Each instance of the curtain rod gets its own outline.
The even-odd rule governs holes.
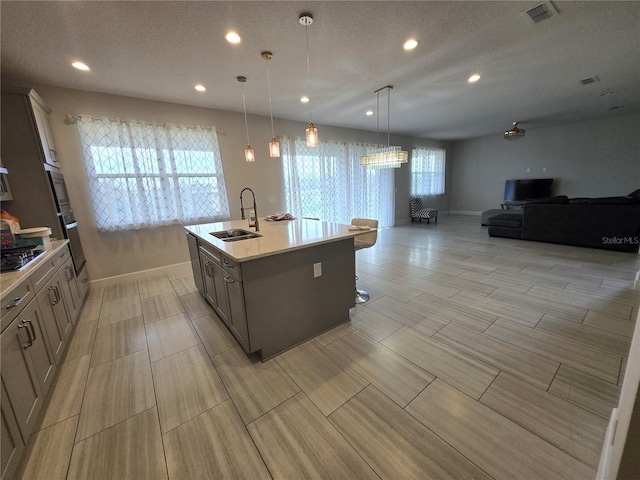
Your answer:
[[[113,122],[131,122],[137,124],[152,126],[156,126],[165,127],[169,125],[165,123],[153,123],[134,120],[127,120],[107,118],[108,121]],[[102,120],[107,117],[96,117],[89,115],[65,115],[65,119],[73,123],[77,123],[82,117],[89,118],[92,120]],[[199,128],[205,130],[212,130],[216,128],[213,126],[208,127],[202,126],[192,126],[188,125],[172,124],[178,127],[190,129],[195,129]]]

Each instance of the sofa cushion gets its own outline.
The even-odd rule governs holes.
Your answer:
[[[590,204],[593,205],[624,205],[635,204],[639,202],[635,198],[627,197],[603,197],[601,198],[592,198]]]
[[[522,214],[505,213],[490,217],[487,221],[487,225],[491,226],[502,227],[514,228],[518,229],[522,227]]]
[[[562,196],[557,196],[545,198],[528,200],[524,203],[528,204],[568,204],[569,200],[567,196],[561,195]]]
[[[640,189],[638,189],[634,191],[627,195],[628,197],[640,199]]]

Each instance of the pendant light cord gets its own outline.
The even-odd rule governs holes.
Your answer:
[[[245,124],[246,133],[247,139],[247,144],[250,145],[249,139],[248,126],[247,116],[246,109],[246,104],[244,88],[244,83],[241,83],[242,87],[243,105]]]
[[[311,104],[310,81],[310,56],[309,52],[308,31],[308,25],[305,24],[306,49],[307,53],[307,66],[308,86],[309,108],[310,124],[312,121],[312,111]]]
[[[388,148],[390,145],[390,93],[391,89],[387,87],[388,104],[387,127],[387,138]]]
[[[376,118],[376,147],[379,147],[379,91],[377,91],[376,94],[377,99]]]
[[[270,112],[271,126],[272,134],[272,138],[275,138],[274,131],[273,115],[272,108],[272,104],[271,89],[270,82],[269,63],[269,59],[267,58],[266,57],[267,67],[268,90],[269,96]]]

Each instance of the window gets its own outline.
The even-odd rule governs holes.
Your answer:
[[[417,147],[412,149],[411,164],[411,194],[415,196],[420,195],[438,195],[445,193],[445,178],[446,152],[444,149],[430,148],[421,148]]]
[[[305,140],[284,137],[280,139],[283,147],[283,168],[286,205],[287,211],[297,216],[314,217],[326,221],[349,224],[352,218],[373,218],[378,220],[381,227],[393,226],[394,221],[394,169],[383,169],[365,168],[360,165],[360,157],[377,147],[373,145],[349,144],[322,141],[317,147],[308,147]]]
[[[229,218],[229,209],[216,130],[212,128],[149,124],[132,121],[122,121],[81,116],[77,120],[82,145],[94,212],[98,231],[111,231],[146,228],[174,224],[200,223]]]

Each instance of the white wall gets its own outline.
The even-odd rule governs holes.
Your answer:
[[[258,160],[252,165],[243,161],[246,142],[243,114],[239,113],[67,89],[43,85],[34,85],[35,89],[53,111],[51,118],[51,127],[76,217],[79,222],[79,231],[85,252],[90,277],[94,280],[188,261],[188,254],[183,229],[177,226],[124,232],[99,233],[95,226],[78,133],[75,125],[66,120],[64,116],[84,114],[162,123],[166,122],[191,125],[217,126],[231,215],[233,219],[240,219],[239,194],[243,187],[249,186],[256,192],[258,209],[260,216],[284,209],[281,160],[269,158],[267,147],[271,134],[269,117],[248,116],[250,139]],[[410,165],[404,165],[396,171],[395,187],[396,213],[396,224],[409,219],[408,202],[410,183]],[[375,143],[375,132],[317,125],[321,140]],[[409,150],[414,146],[439,146],[448,150],[451,157],[451,143],[393,135],[391,141]],[[304,137],[305,123],[274,119],[276,135]],[[449,209],[449,195],[451,183],[448,178],[446,194],[427,200],[428,205],[444,211]],[[277,197],[278,204],[267,204],[267,197]],[[447,177],[451,176],[451,161],[447,167]]]
[[[554,178],[553,194],[574,197],[598,197],[626,195],[640,187],[640,114],[636,113],[565,125],[527,131],[525,138],[517,141],[504,140],[501,134],[454,142],[453,158],[451,210],[470,211],[482,211],[498,207],[503,199],[505,180],[517,178]]]

